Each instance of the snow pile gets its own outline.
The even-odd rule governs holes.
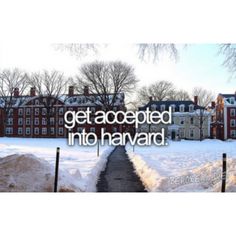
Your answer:
[[[217,140],[206,140],[201,142],[197,141],[192,141],[170,142],[170,145],[166,147],[157,147],[153,146],[147,147],[135,147],[134,153],[131,146],[127,144],[126,149],[130,159],[134,166],[137,173],[148,191],[161,191],[166,192],[173,191],[177,192],[188,191],[214,191],[218,192],[221,190],[222,172],[222,153],[224,152],[228,154],[227,163],[227,174],[226,191],[236,191],[236,160],[234,159],[236,156],[235,141],[229,142],[224,142]]]
[[[0,159],[0,191],[3,192],[52,192],[54,187],[54,175],[55,171],[53,166],[45,160],[37,158],[33,155],[29,154],[23,155],[11,155]],[[77,191],[81,191],[82,187],[79,182],[78,171],[76,172],[74,176],[70,175],[67,171],[63,170],[59,170],[58,187],[58,191],[65,192]]]
[[[56,148],[60,146],[60,160],[59,164],[61,176],[63,174],[65,175],[61,177],[61,181],[65,181],[68,183],[73,183],[73,185],[76,185],[75,191],[83,191],[96,192],[96,187],[97,181],[101,171],[104,169],[109,155],[114,149],[114,147],[108,145],[100,146],[100,157],[97,156],[97,146],[88,147],[75,145],[76,146],[67,146],[67,139],[55,139],[45,138],[41,139],[35,138],[34,139],[28,138],[0,138],[0,145],[1,149],[0,156],[0,160],[5,158],[9,155],[13,155],[24,156],[33,153],[38,161],[43,161],[52,167],[52,172],[54,176]],[[0,174],[0,183],[2,177]],[[22,189],[21,191],[26,191]],[[78,190],[77,185],[79,188]]]

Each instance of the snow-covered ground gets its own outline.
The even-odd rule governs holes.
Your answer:
[[[9,168],[13,173],[5,173],[2,177],[0,172],[0,187],[2,187],[0,191],[4,191],[4,183],[16,182],[17,175],[14,177],[12,166],[16,163],[15,165],[20,162],[22,165],[22,172],[27,170],[23,168],[30,158],[32,161],[32,171],[38,166],[45,166],[46,173],[40,173],[42,174],[54,175],[54,171],[56,151],[56,147],[60,147],[60,161],[59,182],[59,186],[63,184],[66,189],[65,182],[67,185],[74,184],[75,188],[70,190],[81,191],[96,191],[96,183],[100,173],[105,167],[108,155],[113,151],[113,147],[107,145],[103,146],[100,146],[100,156],[97,158],[97,146],[89,147],[76,146],[67,146],[67,139],[48,139],[44,138],[40,139],[34,138],[33,139],[27,138],[0,138],[0,167],[5,165],[4,169]],[[27,191],[40,191],[40,188],[28,188]],[[11,155],[15,155],[9,158],[4,161],[5,157]],[[24,173],[20,173],[21,170],[18,169],[18,175],[22,174]],[[7,175],[7,180],[2,181]],[[41,159],[40,163],[35,160]],[[30,167],[29,165],[27,171],[30,171]],[[16,192],[21,190],[16,188]],[[27,172],[29,175],[34,173]],[[36,180],[35,185],[38,184]],[[9,192],[9,189],[5,190]],[[15,178],[13,181],[12,178]]]
[[[183,140],[179,141],[169,141],[169,146],[157,147],[156,146],[144,147],[135,146],[134,153],[133,151],[133,147],[127,144],[126,149],[130,159],[133,163],[137,173],[146,187],[148,191],[220,191],[221,187],[222,157],[222,153],[227,153],[227,191],[236,191],[236,141],[205,140],[201,142],[199,141],[192,141]]]

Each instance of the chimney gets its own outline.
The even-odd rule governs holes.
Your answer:
[[[74,86],[69,86],[69,96],[73,96],[74,94]]]
[[[194,96],[194,105],[198,105],[198,96]]]
[[[19,88],[15,88],[14,91],[14,97],[19,97]]]
[[[212,101],[211,104],[211,108],[213,108],[214,109],[216,105],[215,101]]]
[[[88,86],[84,86],[84,95],[87,96],[89,95],[89,90]]]
[[[154,101],[153,100],[152,96],[150,96],[149,99],[150,102]]]
[[[30,96],[32,97],[36,96],[36,88],[35,87],[31,87],[30,92]]]

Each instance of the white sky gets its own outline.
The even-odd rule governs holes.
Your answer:
[[[229,77],[230,75],[225,68],[221,66],[223,60],[222,56],[217,56],[217,45],[209,44],[198,44],[190,46],[186,49],[180,50],[180,60],[176,63],[164,57],[157,63],[152,63],[152,61],[144,62],[140,61],[137,54],[137,46],[130,44],[110,44],[105,47],[101,48],[99,54],[93,54],[79,58],[72,56],[67,52],[56,51],[52,45],[53,44],[31,44],[27,43],[18,45],[5,43],[0,45],[0,69],[7,68],[14,68],[16,67],[28,71],[37,71],[45,69],[49,70],[54,69],[64,72],[68,76],[74,76],[78,71],[78,69],[81,64],[95,60],[120,60],[130,63],[135,69],[135,73],[140,81],[138,86],[147,85],[157,80],[163,79],[171,81],[180,89],[184,89],[191,93],[193,87],[197,86],[201,86],[213,91],[216,94],[220,92],[225,93],[233,93],[236,89],[236,81],[234,80],[229,81]]]

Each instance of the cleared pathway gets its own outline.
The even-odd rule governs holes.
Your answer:
[[[129,160],[125,150],[124,146],[119,146],[109,155],[108,160],[106,168],[101,174],[97,184],[97,191],[100,192],[146,192],[144,187],[138,176],[137,176],[135,172],[132,164]]]

